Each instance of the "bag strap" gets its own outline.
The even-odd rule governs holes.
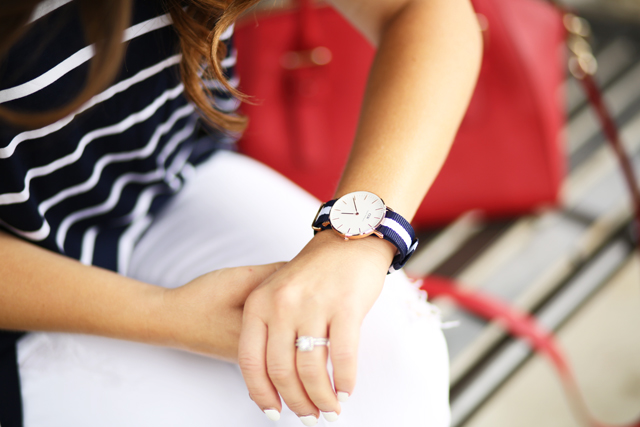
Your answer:
[[[597,70],[597,63],[588,40],[591,34],[590,26],[587,22],[565,7],[560,5],[557,1],[553,1],[554,6],[563,14],[563,22],[569,34],[567,42],[571,55],[569,59],[569,69],[572,74],[581,84],[593,109],[598,117],[604,134],[617,158],[630,194],[634,213],[634,235],[636,246],[640,241],[640,191],[635,173],[631,162],[622,142],[619,131],[612,114],[606,105],[601,91],[594,77]]]
[[[584,425],[592,427],[612,427],[608,425],[597,421],[590,411],[581,392],[569,363],[561,347],[557,341],[553,333],[547,330],[533,317],[496,298],[476,290],[464,290],[460,285],[449,279],[436,276],[428,276],[422,282],[421,289],[427,292],[431,298],[438,297],[446,297],[452,299],[462,308],[480,317],[490,321],[499,321],[508,331],[513,336],[527,341],[536,352],[542,354],[551,362],[559,377],[570,405],[576,416]],[[640,420],[638,420],[624,427],[640,427]]]
[[[630,193],[634,212],[634,220],[635,244],[637,245],[640,241],[640,192],[632,164],[621,140],[618,128],[605,103],[601,92],[595,80],[591,74],[585,74],[580,80],[585,91],[601,123],[602,128],[607,140],[612,148],[622,169],[623,175]]]

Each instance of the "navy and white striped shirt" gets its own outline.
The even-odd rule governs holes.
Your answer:
[[[0,122],[0,227],[38,245],[90,264],[125,273],[132,249],[163,204],[182,187],[195,165],[209,156],[220,142],[232,142],[232,138],[219,132],[211,138],[197,139],[198,121],[194,108],[183,95],[184,89],[178,74],[178,40],[161,0],[134,1],[133,21],[122,37],[129,42],[121,71],[111,86],[96,95],[76,112],[50,125],[37,129],[25,131]],[[0,104],[10,108],[32,111],[45,110],[62,105],[76,96],[84,85],[93,51],[84,41],[75,3],[69,0],[50,0],[40,3],[27,33],[0,63]],[[231,45],[231,28],[222,37],[228,48],[222,65],[233,84],[238,85],[234,72],[236,52]],[[227,112],[234,111],[239,103],[224,90],[217,89],[215,102],[218,109]],[[209,81],[207,87],[220,88],[219,82]]]
[[[182,187],[193,166],[212,154],[220,143],[232,144],[234,139],[215,130],[209,138],[198,138],[199,124],[194,108],[184,97],[177,64],[180,60],[177,36],[160,0],[139,0],[134,3],[133,20],[123,37],[129,43],[120,73],[110,87],[97,94],[76,112],[50,125],[25,132],[0,121],[0,227],[35,244],[90,264],[125,273],[132,249],[163,204]],[[85,43],[75,3],[70,0],[45,0],[40,3],[25,34],[0,63],[0,104],[16,110],[43,111],[63,105],[81,92],[94,50]],[[0,331],[0,422],[4,426],[20,426],[22,421],[21,402],[15,344],[21,333]],[[230,29],[222,37],[229,53],[221,63],[233,86],[239,83],[234,76],[235,58]],[[235,111],[238,103],[226,90],[215,90],[214,94],[216,107],[225,112]],[[207,81],[208,88],[220,88],[219,82]]]

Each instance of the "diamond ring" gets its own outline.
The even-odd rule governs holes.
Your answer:
[[[301,336],[296,339],[295,345],[299,351],[308,352],[312,351],[315,346],[328,346],[330,341],[326,338],[316,338],[309,336]]]

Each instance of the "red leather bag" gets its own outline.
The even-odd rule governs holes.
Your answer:
[[[474,5],[484,28],[484,58],[478,83],[470,105],[442,171],[429,191],[413,222],[417,229],[449,222],[465,211],[478,208],[491,217],[522,214],[542,205],[557,203],[561,181],[566,171],[561,129],[565,122],[562,84],[565,77],[564,41],[565,35],[561,13],[542,0],[473,0]],[[322,200],[329,200],[337,184],[354,136],[368,69],[375,53],[373,47],[336,12],[328,6],[312,6],[309,0],[301,0],[297,9],[258,14],[237,25],[238,68],[242,90],[259,101],[256,105],[245,105],[242,110],[250,117],[250,124],[240,143],[240,150],[278,170]]]

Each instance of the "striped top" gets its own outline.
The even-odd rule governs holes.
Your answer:
[[[43,247],[93,265],[124,273],[134,246],[164,203],[181,188],[192,172],[194,165],[209,157],[221,143],[234,143],[233,137],[209,130],[211,138],[197,138],[200,127],[193,105],[186,100],[178,73],[178,39],[168,14],[164,14],[162,0],[135,1],[132,25],[124,32],[123,39],[129,42],[121,71],[112,85],[92,98],[76,112],[48,126],[32,130],[17,129],[5,123],[0,124],[0,226],[12,233]],[[0,103],[6,107],[31,111],[44,110],[63,105],[81,91],[94,49],[84,43],[75,3],[70,0],[48,0],[42,2],[33,15],[28,32],[0,63]],[[239,104],[218,82],[208,80],[207,85],[214,90],[216,108],[226,112],[233,112]],[[232,84],[238,86],[234,73],[236,53],[232,46],[232,27],[222,37],[229,53],[221,63]]]

